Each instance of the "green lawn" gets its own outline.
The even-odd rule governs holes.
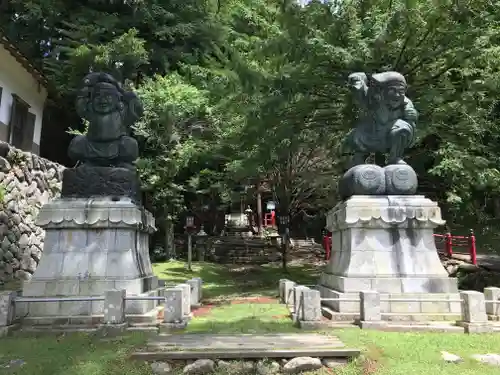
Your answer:
[[[148,364],[132,362],[127,359],[129,353],[132,349],[145,343],[145,336],[139,334],[112,341],[103,341],[84,334],[72,334],[65,336],[61,336],[57,338],[49,336],[36,338],[30,337],[16,337],[0,338],[0,374],[31,375],[151,375]],[[25,362],[22,366],[15,366],[11,368],[3,367],[13,360],[21,360]]]
[[[451,375],[498,375],[499,368],[483,365],[467,359],[467,355],[478,353],[498,352],[500,345],[500,335],[481,335],[414,333],[387,333],[367,330],[345,329],[326,333],[338,335],[349,347],[361,347],[364,351],[363,358],[341,369],[335,369],[335,375],[417,375],[428,374]],[[152,375],[149,366],[143,363],[127,361],[127,355],[135,347],[142,345],[145,339],[142,335],[132,335],[123,340],[103,341],[84,335],[69,335],[64,337],[26,338],[28,337],[4,338],[0,339],[0,366],[11,360],[22,359],[26,364],[9,370],[0,367],[0,374],[31,375]],[[216,332],[246,332],[293,331],[293,327],[287,324],[263,325],[261,330],[257,322],[240,321],[226,326],[215,325]],[[440,357],[441,349],[464,357],[465,362],[460,364],[447,364]],[[247,313],[253,311],[254,316],[269,316],[272,310],[268,307],[261,310],[257,308],[248,308]],[[317,371],[313,375],[332,374],[325,371]],[[201,325],[194,324],[190,331],[195,332]],[[214,311],[214,317],[221,313]],[[237,310],[241,313],[242,305]]]
[[[174,261],[172,262],[158,263],[153,265],[154,272],[159,278],[164,279],[170,284],[180,283],[193,277],[200,277],[203,281],[203,290],[204,298],[215,299],[226,299],[256,296],[276,296],[278,292],[279,279],[287,278],[305,285],[312,285],[316,283],[322,270],[317,267],[309,266],[298,267],[300,266],[289,267],[288,274],[284,272],[281,267],[267,265],[261,266],[226,266],[210,263],[193,262],[192,271],[187,271],[185,263]]]
[[[247,304],[238,304],[215,307],[208,315],[194,318],[189,324],[187,330],[189,332],[237,333],[252,333],[275,332],[300,332],[300,330],[292,325],[290,318],[288,316],[289,313],[285,306],[280,304],[262,304],[251,303]]]
[[[444,333],[393,333],[354,329],[342,329],[322,333],[337,335],[347,346],[361,348],[364,354],[361,358],[345,367],[334,371],[317,371],[311,375],[410,375],[436,374],[443,375],[499,375],[500,369],[468,360],[469,354],[500,353],[500,335],[472,335]],[[195,264],[192,273],[186,270],[183,263],[171,262],[154,265],[156,274],[174,284],[196,276],[203,278],[205,296],[221,303],[190,322],[187,331],[191,333],[201,332],[232,333],[299,332],[285,316],[287,312],[285,307],[276,303],[259,304],[255,303],[239,304],[230,304],[228,298],[247,296],[273,296],[277,295],[278,279],[285,277],[300,281],[305,284],[313,284],[320,270],[292,268],[291,275],[285,275],[279,268],[265,267],[228,267],[210,264]],[[127,359],[129,353],[144,344],[146,339],[144,335],[136,334],[124,338],[108,341],[85,335],[73,335],[36,338],[19,336],[0,339],[0,374],[33,375],[152,375],[150,368],[146,363],[132,362]],[[448,364],[441,359],[440,351],[447,351],[461,356],[466,360],[459,364]],[[22,360],[25,364],[9,369],[1,367],[12,360]]]

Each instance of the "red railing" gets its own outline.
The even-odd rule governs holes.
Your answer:
[[[331,255],[332,237],[331,235],[327,235],[323,236],[323,247],[325,251],[325,260],[327,261],[329,260]]]
[[[265,213],[264,216],[264,227],[275,227],[276,225],[276,219],[275,212],[273,211],[270,213]]]
[[[434,234],[435,239],[437,247],[444,252],[446,256],[451,257],[453,254],[455,247],[462,248],[467,248],[470,256],[470,260],[473,265],[477,265],[476,239],[474,234],[471,229],[469,236],[455,236],[450,233],[442,234]]]
[[[461,247],[459,248],[467,247],[470,256],[470,260],[473,265],[477,265],[476,239],[474,234],[472,229],[469,236],[455,236],[450,233],[442,234],[434,234],[437,250],[443,250],[447,257],[451,257],[453,254],[453,247]],[[325,251],[325,260],[329,260],[331,255],[332,239],[331,235],[326,235],[328,236],[323,236],[323,247]]]

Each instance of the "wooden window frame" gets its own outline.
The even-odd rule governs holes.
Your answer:
[[[13,101],[12,102],[11,113],[9,125],[9,132],[8,136],[9,142],[13,146],[20,149],[24,146],[24,136],[29,110],[31,106],[19,96],[16,94],[12,94]],[[23,118],[18,118],[20,114]]]

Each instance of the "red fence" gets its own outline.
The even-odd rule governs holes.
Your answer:
[[[469,236],[459,236],[451,235],[451,233],[441,234],[434,234],[435,241],[436,243],[436,247],[444,252],[446,256],[451,257],[453,254],[454,248],[467,248],[469,253],[471,262],[473,265],[477,265],[476,240],[475,236],[472,229]],[[331,255],[332,237],[329,235],[323,237],[323,247],[325,251],[325,260],[329,260]]]
[[[264,227],[275,227],[276,225],[276,219],[275,212],[273,211],[270,213],[265,213],[264,216]]]
[[[467,248],[468,252],[470,256],[470,260],[473,265],[477,265],[476,239],[474,234],[471,229],[469,236],[457,236],[450,233],[442,234],[434,234],[436,245],[436,247],[444,252],[446,256],[450,257],[453,255],[454,249],[459,248]]]

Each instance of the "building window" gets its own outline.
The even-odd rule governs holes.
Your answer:
[[[36,116],[28,112],[30,107],[30,106],[17,95],[13,93],[13,101],[9,126],[10,135],[9,136],[11,143],[14,147],[31,152],[33,141],[34,125]]]

